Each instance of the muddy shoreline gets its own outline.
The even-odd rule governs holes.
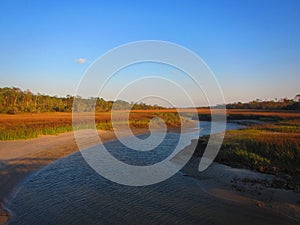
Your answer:
[[[195,179],[201,183],[200,188],[209,194],[218,198],[243,204],[253,207],[263,208],[283,215],[300,222],[300,194],[292,191],[278,189],[264,186],[264,181],[268,182],[275,177],[273,176],[242,169],[235,169],[218,163],[214,163],[205,171],[201,173],[197,170],[199,162],[199,157],[193,156],[189,162],[181,171],[183,176],[191,179]],[[68,156],[78,150],[72,131],[71,133],[65,133],[54,136],[44,136],[37,139],[27,140],[0,142],[0,170],[1,168],[0,179],[1,183],[0,194],[1,205],[0,212],[0,224],[5,224],[12,214],[5,207],[7,202],[13,194],[16,188],[21,184],[24,179],[42,168],[58,159]],[[98,131],[103,141],[113,140],[116,138],[113,131]],[[97,144],[92,137],[85,137],[86,148]],[[188,146],[173,159],[174,163],[182,157],[189,148]],[[148,129],[135,129],[133,133],[138,134],[147,133]],[[252,125],[255,121],[242,122],[243,125]],[[4,150],[10,149],[9,152]]]
[[[27,177],[58,159],[65,157],[73,153],[78,151],[78,147],[77,147],[73,132],[70,132],[57,135],[52,135],[42,136],[36,139],[8,141],[0,141],[0,225],[5,224],[9,219],[11,212],[5,206],[17,188],[22,182]],[[116,139],[116,137],[113,131],[104,131],[101,130],[97,132],[101,138],[102,142],[108,141]],[[93,137],[85,136],[85,147],[90,147],[99,144]],[[150,130],[142,128],[144,129],[136,129],[132,132],[137,135],[138,134],[146,133]],[[126,136],[126,132],[122,135]],[[82,132],[87,132],[83,130]]]

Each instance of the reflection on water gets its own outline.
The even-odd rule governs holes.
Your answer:
[[[76,153],[68,157],[58,160],[27,179],[10,203],[9,207],[14,213],[14,217],[9,224],[80,224],[210,224],[274,224],[286,224],[286,220],[278,216],[270,214],[257,208],[247,208],[212,197],[201,190],[199,181],[183,176],[179,173],[165,181],[154,185],[139,187],[134,187],[119,185],[103,178],[92,170],[83,159],[80,153]],[[161,151],[152,151],[145,155],[139,156],[137,164],[151,164],[162,159],[170,154],[170,147],[178,141],[179,134],[173,133],[168,133],[164,142],[159,147]],[[106,143],[107,148],[117,157],[127,162],[131,162],[139,152],[128,150],[124,156],[124,146],[116,141]],[[201,135],[209,132],[209,123],[202,123]],[[237,128],[237,125],[230,125],[231,129]]]

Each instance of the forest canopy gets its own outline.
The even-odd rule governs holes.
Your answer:
[[[35,94],[29,90],[23,91],[19,88],[13,87],[4,87],[0,89],[0,113],[5,113],[10,114],[30,112],[30,113],[49,112],[72,112],[73,106],[75,110],[86,111],[90,110],[91,105],[95,105],[95,112],[106,112],[110,111],[114,103],[114,109],[122,110],[123,109],[145,110],[154,109],[163,109],[165,108],[157,105],[150,105],[143,103],[129,103],[123,100],[111,101],[107,101],[102,98],[93,98],[85,99],[78,96],[75,98],[74,96],[68,95],[64,97],[51,96],[39,93]],[[284,99],[267,100],[263,101],[258,99],[247,103],[242,103],[240,102],[227,104],[225,108],[232,109],[250,109],[273,110],[300,110],[300,102],[293,99],[282,98]]]
[[[282,98],[284,99],[266,100],[262,100],[258,99],[247,103],[242,103],[240,102],[228,104],[226,106],[227,109],[252,109],[271,110],[300,110],[300,102],[299,102],[294,99]]]
[[[98,112],[105,112],[110,111],[114,102],[112,101],[107,101],[102,98],[93,98],[85,99],[78,96],[75,98],[74,96],[68,95],[64,97],[51,96],[42,94],[34,94],[29,90],[23,91],[19,88],[13,87],[4,87],[0,89],[0,113],[4,113],[11,114],[29,112],[33,113],[46,112],[72,112],[74,99],[76,99],[74,106],[76,111],[80,106],[80,110],[85,111],[90,110],[90,106],[95,103],[95,110]],[[155,105],[154,106],[143,103],[130,103],[121,100],[117,100],[114,105],[114,109],[130,109],[130,108],[138,110],[139,109],[163,109],[163,107]]]

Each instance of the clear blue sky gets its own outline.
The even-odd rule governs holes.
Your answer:
[[[76,86],[84,72],[91,62],[110,49],[129,42],[144,40],[161,40],[173,42],[186,47],[198,54],[210,67],[215,74],[223,90],[227,102],[240,101],[246,101],[258,98],[263,99],[271,99],[285,97],[291,98],[300,93],[300,1],[285,1],[267,0],[249,1],[243,0],[207,1],[95,1],[0,1],[0,86],[14,86],[46,94],[63,96],[67,94],[74,94]],[[84,63],[80,64],[75,61],[81,57],[88,60]]]

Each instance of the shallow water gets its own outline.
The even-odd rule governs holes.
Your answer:
[[[178,173],[166,181],[149,186],[135,187],[120,185],[112,182],[99,175],[85,162],[80,153],[76,153],[56,161],[28,178],[19,189],[15,196],[10,202],[9,207],[15,214],[9,224],[70,224],[74,225],[81,224],[194,224],[294,224],[288,219],[266,211],[260,208],[250,208],[234,203],[215,198],[202,191],[200,187],[201,181],[186,177]],[[140,165],[149,165],[161,160],[170,154],[170,147],[178,142],[179,133],[168,133],[163,143],[155,150],[147,152],[140,152],[128,150],[117,141],[108,142],[105,144],[113,155],[126,163]],[[200,135],[209,134],[209,123],[203,123]],[[234,129],[240,126],[232,124],[227,128]],[[148,135],[142,135],[142,139]]]

